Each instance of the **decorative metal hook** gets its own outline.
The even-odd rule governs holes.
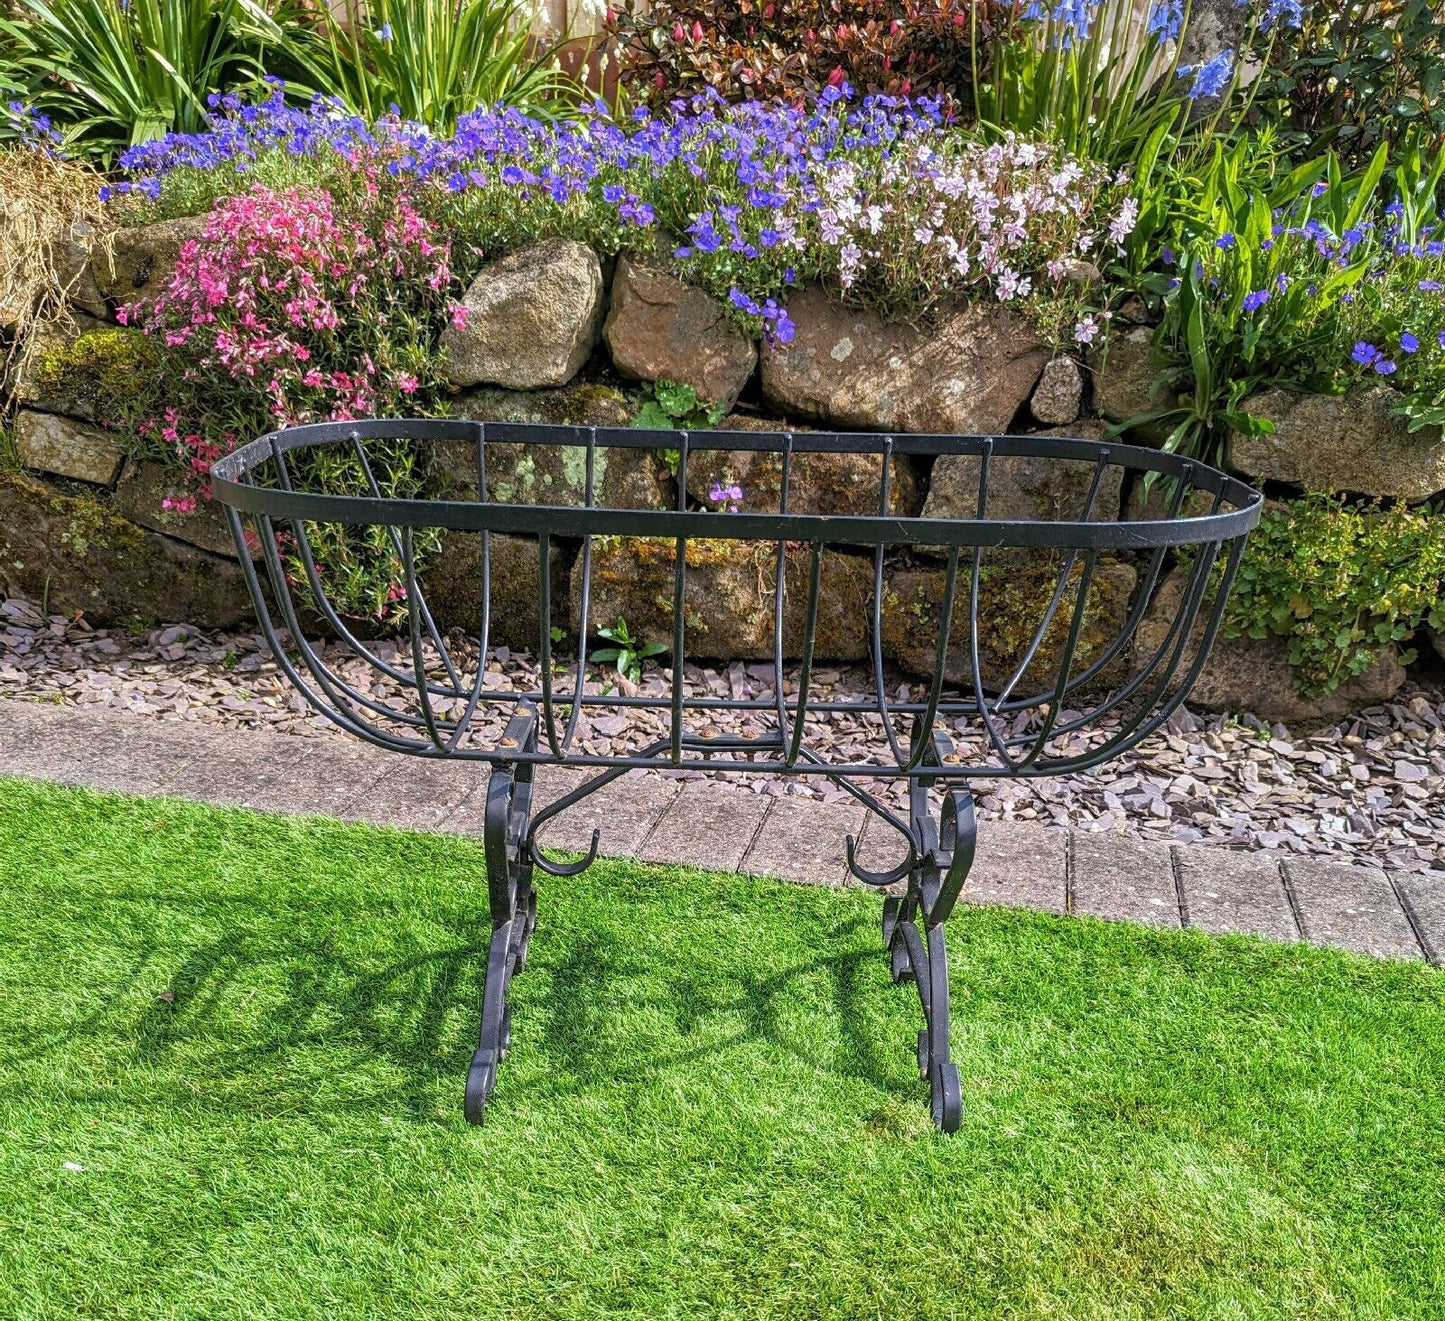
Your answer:
[[[600,830],[593,829],[590,846],[585,857],[576,863],[562,863],[551,860],[543,853],[535,837],[535,830],[529,833],[526,844],[528,854],[535,866],[550,876],[565,878],[579,875],[595,862],[599,854],[600,838]]]
[[[908,855],[902,863],[887,872],[874,872],[862,867],[856,860],[856,848],[854,836],[850,834],[845,837],[846,862],[850,872],[862,883],[875,887],[883,887],[897,883],[907,877],[918,862],[917,850],[912,840],[908,840],[909,848]]]

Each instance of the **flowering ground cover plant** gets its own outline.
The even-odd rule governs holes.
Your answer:
[[[608,252],[653,246],[663,235],[686,277],[721,297],[753,329],[787,339],[786,291],[819,280],[854,301],[908,314],[950,294],[971,293],[1019,303],[1068,338],[1082,287],[1066,278],[1072,261],[1107,259],[1128,234],[1135,212],[1127,180],[1048,146],[1013,140],[989,145],[945,122],[936,104],[878,96],[850,102],[844,89],[829,89],[812,110],[727,104],[708,94],[658,117],[639,110],[629,123],[616,123],[598,107],[569,121],[544,121],[507,108],[465,115],[448,138],[392,117],[371,126],[322,102],[296,110],[277,93],[260,108],[223,100],[210,133],[172,137],[135,149],[124,160],[132,176],[115,190],[138,200],[138,218],[197,211],[251,179],[340,185],[354,170],[378,170],[407,191],[413,205],[455,238],[457,278],[468,279],[480,258],[559,233]]]
[[[293,188],[281,193],[260,185],[211,209],[202,237],[182,245],[174,275],[158,298],[121,309],[120,317],[166,344],[166,405],[159,415],[138,420],[140,439],[178,464],[183,485],[172,506],[184,509],[209,495],[208,466],[238,441],[274,428],[321,420],[439,411],[440,380],[433,345],[444,320],[452,282],[449,243],[383,173],[358,167],[350,194],[340,198],[324,190]],[[314,529],[325,552],[314,567],[334,580],[333,591],[355,613],[384,618],[404,597],[393,548],[376,530]],[[399,448],[370,474],[348,458],[298,456],[299,463],[324,463],[327,487],[341,493],[366,494],[373,478],[385,494],[414,494],[421,488],[410,455]]]
[[[1445,627],[1445,522],[1428,510],[1350,508],[1337,499],[1317,495],[1267,510],[1245,553],[1224,620],[1224,635],[1285,638],[1297,686],[1308,695],[1323,695],[1372,668],[1382,653],[1403,647],[1422,624]],[[1403,650],[1400,658],[1408,664],[1414,651]]]

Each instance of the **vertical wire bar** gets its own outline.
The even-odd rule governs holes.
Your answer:
[[[570,748],[581,717],[585,684],[586,644],[589,621],[592,536],[584,537],[582,552],[582,586],[580,604],[580,629],[578,637],[578,654],[572,706],[562,740],[563,751]],[[589,511],[594,505],[595,461],[597,430],[596,426],[589,428],[585,465],[584,492],[584,505]]]
[[[775,571],[774,636],[774,695],[780,740],[786,742],[791,736],[787,715],[783,681],[783,647],[785,616],[786,540],[780,539],[777,544]],[[791,466],[794,441],[794,433],[788,432],[784,444],[780,490],[780,516],[789,513]]]
[[[808,594],[802,659],[798,694],[791,739],[784,765],[791,770],[797,760],[805,732],[806,708],[814,657],[817,617],[821,580],[822,545],[815,542],[811,547]]]
[[[412,682],[408,674],[383,660],[355,636],[332,604],[321,582],[308,538],[302,536],[297,528],[298,553],[318,612],[324,621],[357,657],[363,660],[379,673],[400,684]],[[381,707],[336,677],[334,681],[347,689],[356,701],[380,713],[384,710],[398,720],[420,726],[420,718],[406,716]],[[294,489],[282,448],[272,443],[281,489],[291,493]],[[438,695],[447,695],[440,687],[432,689]],[[290,520],[294,527],[298,520]]]
[[[997,711],[990,712],[989,703],[984,699],[979,638],[980,586],[982,551],[981,544],[974,547],[970,587],[970,657],[975,699],[975,708],[990,744],[1007,765],[1010,760],[1006,745],[995,723]],[[988,438],[981,456],[977,516],[981,522],[986,516],[990,467],[993,453],[993,438]]]
[[[480,613],[478,640],[479,645],[476,677],[463,712],[455,721],[452,734],[447,744],[447,752],[454,752],[469,729],[479,703],[485,680],[490,617],[489,533],[484,529],[480,532],[482,551]],[[477,503],[485,506],[485,423],[477,422],[475,426],[477,446],[478,493]]]
[[[680,761],[683,726],[683,650],[685,638],[686,535],[678,536],[675,545],[675,565],[673,633],[670,750],[670,759],[674,764]],[[687,474],[690,440],[689,432],[684,430],[679,435],[678,504],[679,512],[686,511],[687,491]]]
[[[1132,638],[1151,601],[1167,547],[1158,547],[1151,553],[1150,564],[1137,595],[1137,599],[1119,635],[1107,650],[1070,683],[1070,690],[1081,687],[1113,661]],[[1136,671],[1135,675],[1113,692],[1110,697],[1076,719],[1055,727],[1055,735],[1071,733],[1091,724],[1123,703],[1144,683],[1162,653],[1172,642],[1175,629],[1171,627],[1154,661]],[[1192,480],[1194,465],[1186,460],[1180,479],[1176,481],[1166,520],[1176,520],[1188,493],[1194,488]],[[1218,497],[1215,503],[1216,511],[1220,502]]]
[[[552,688],[551,630],[551,586],[550,582],[551,532],[543,532],[538,535],[539,577],[539,627],[540,641],[539,650],[544,720],[548,743],[554,757],[560,760],[562,753],[557,733]]]
[[[928,701],[921,723],[916,729],[911,752],[904,770],[912,773],[932,745],[933,732],[942,690],[956,594],[956,583],[960,554],[960,546],[950,546],[945,579],[944,597],[940,614],[939,636]]]
[[[409,615],[409,628],[413,666],[416,678],[416,689],[426,730],[437,750],[441,751],[444,745],[439,732],[427,687],[421,622],[418,610],[410,610]],[[413,530],[408,526],[400,528],[404,574],[409,595],[416,588],[416,579]]]
[[[336,689],[340,688],[356,704],[378,715],[396,715],[331,672],[315,654],[304,634],[296,613],[294,600],[275,541],[274,525],[269,516],[265,517],[268,568],[293,639],[321,688],[334,703],[341,705]],[[309,540],[302,521],[294,518],[290,523],[314,599],[324,618],[335,620],[338,630],[355,652],[364,656],[374,665],[382,664],[357,643],[336,614],[317,572]],[[272,453],[281,489],[289,493],[294,490],[284,449],[272,438]],[[399,671],[392,671],[392,677],[404,684],[408,679]],[[401,723],[420,724],[419,719],[403,719]],[[354,718],[360,722],[365,718],[357,714]]]
[[[893,726],[883,679],[882,630],[883,574],[886,545],[879,542],[875,552],[874,581],[871,628],[873,672],[875,701],[882,723],[883,729],[896,763],[901,767],[907,759]],[[883,439],[879,507],[879,518],[886,517],[889,510],[891,490],[890,485],[894,438],[889,435]]]
[[[1231,540],[1229,558],[1199,648],[1179,687],[1169,699],[1161,704],[1160,700],[1176,673],[1222,543],[1217,541],[1200,548],[1169,636],[1174,638],[1174,652],[1152,696],[1104,743],[1079,757],[1049,764],[1049,773],[1056,774],[1098,765],[1116,752],[1133,745],[1159,728],[1183,701],[1208,659],[1208,651],[1222,619],[1228,590],[1232,585],[1244,547],[1245,537],[1239,536]],[[1167,637],[1150,664],[1151,673],[1169,644]]]

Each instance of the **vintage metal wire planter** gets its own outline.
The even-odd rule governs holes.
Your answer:
[[[896,832],[904,856],[888,870],[864,868],[849,837],[847,863],[859,882],[885,891],[882,930],[895,981],[914,980],[924,1015],[916,1051],[937,1127],[951,1132],[961,1123],[962,1081],[950,1057],[947,966],[943,930],[973,862],[976,826],[967,780],[1080,772],[1128,749],[1167,720],[1205,664],[1248,532],[1258,523],[1261,495],[1198,461],[1120,444],[1051,438],[706,431],[696,433],[431,420],[304,425],[264,436],[219,461],[213,469],[264,631],[282,671],[313,706],[345,730],[399,753],[490,762],[484,831],[492,928],[478,1042],[466,1083],[466,1116],[479,1123],[511,1040],[507,986],[524,965],[535,918],[534,868],[559,877],[577,874],[598,855],[598,834],[580,862],[548,857],[538,836],[550,820],[629,770],[651,768],[828,776]],[[609,683],[581,645],[560,665],[551,625],[552,561],[564,544],[576,549],[576,636],[590,637],[594,547],[601,538],[662,538],[670,553],[671,631],[664,693]],[[690,549],[737,540],[763,545],[772,564],[772,690],[722,698],[688,681]],[[404,657],[363,638],[334,605],[311,545],[316,524],[385,528],[409,603]],[[873,573],[867,652],[873,683],[866,703],[813,696],[824,550],[867,556]],[[538,592],[535,687],[496,686],[491,678],[492,538],[503,535],[535,542]],[[926,556],[942,564],[941,594],[921,627],[934,663],[918,694],[892,700],[882,641],[885,576],[893,561]],[[477,618],[466,639],[439,627],[428,605],[418,564],[418,538],[440,530],[479,538]],[[984,672],[986,561],[1002,555],[1051,575],[1005,676]],[[716,513],[688,500],[688,472],[712,451],[765,453],[781,469],[775,510]],[[1054,522],[991,518],[991,470],[1013,461],[1082,466],[1081,500]],[[896,460],[922,464],[949,454],[976,460],[977,496],[973,518],[931,519],[898,515],[891,488]],[[488,463],[499,445],[563,447],[581,495],[574,504],[518,504],[489,499]],[[867,515],[796,511],[790,494],[796,466],[809,454],[842,454],[877,468],[876,509]],[[384,498],[371,463],[378,445],[463,455],[473,483],[466,499]],[[609,508],[598,501],[598,476],[609,455],[638,449],[666,455],[677,476],[675,509]],[[1109,638],[1081,649],[1100,566],[1122,555],[1139,565],[1136,597]],[[876,723],[884,756],[839,757],[815,741],[821,722],[862,716]],[[305,455],[321,446],[355,464],[362,496],[307,489]],[[618,753],[579,748],[578,723],[603,713],[654,729]],[[1129,522],[1099,500],[1122,477],[1157,487],[1164,516]],[[1185,577],[1171,618],[1137,646],[1153,588],[1177,559]],[[533,810],[534,770],[556,762],[596,772],[554,802]],[[366,668],[366,684],[344,675],[301,625],[317,617]],[[714,719],[742,711],[753,723],[753,737],[716,729]],[[905,786],[907,809],[889,804],[881,781]],[[804,557],[801,594],[784,562]],[[796,670],[786,679],[785,631]]]

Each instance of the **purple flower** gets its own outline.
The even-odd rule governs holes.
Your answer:
[[[1393,374],[1396,370],[1396,365],[1394,361],[1382,357],[1372,365],[1375,372],[1381,375],[1388,375]]]
[[[1403,332],[1400,336],[1400,346],[1403,352],[1409,354],[1413,354],[1418,351],[1419,343],[1418,339],[1414,334],[1407,332]]]
[[[1366,341],[1359,341],[1354,346],[1351,356],[1354,362],[1363,366],[1372,366],[1383,357],[1380,350]]]
[[[1267,288],[1247,293],[1242,302],[1242,310],[1246,313],[1252,313],[1264,305],[1269,300],[1270,292]]]
[[[1419,281],[1417,286],[1420,291],[1429,292],[1439,292],[1444,286],[1440,282],[1428,279]]]
[[[1215,240],[1214,246],[1218,249],[1227,250],[1235,246],[1236,242],[1236,236],[1231,232],[1226,232]]]

